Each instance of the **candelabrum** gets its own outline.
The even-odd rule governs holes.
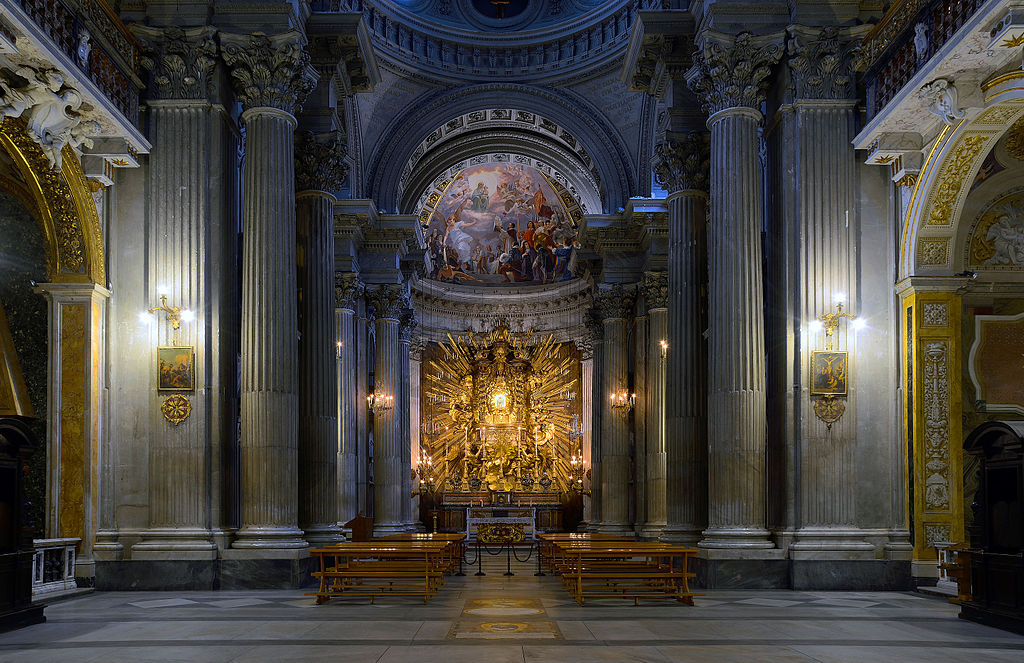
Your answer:
[[[610,407],[624,414],[630,412],[634,407],[636,398],[636,394],[623,391],[610,394]]]
[[[416,463],[416,467],[414,471],[414,478],[419,477],[419,488],[421,494],[425,493],[434,492],[436,488],[435,471],[431,456],[422,449]]]
[[[584,460],[582,454],[571,456],[569,467],[569,476],[570,488],[572,491],[584,493],[584,478],[586,473]]]
[[[375,392],[367,396],[368,406],[372,412],[377,413],[389,410],[393,407],[393,396]]]

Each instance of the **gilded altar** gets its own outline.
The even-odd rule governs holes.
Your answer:
[[[490,495],[516,495],[516,501],[528,501],[530,493],[568,493],[582,489],[580,454],[580,409],[577,397],[579,359],[573,345],[556,343],[551,336],[534,343],[532,332],[516,334],[503,325],[485,335],[468,332],[428,349],[424,363],[421,439],[421,456],[431,459],[433,486],[447,494],[486,492]]]

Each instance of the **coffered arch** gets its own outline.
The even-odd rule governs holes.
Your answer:
[[[365,194],[385,210],[411,214],[424,187],[445,168],[462,158],[488,151],[499,151],[518,151],[536,159],[549,159],[564,172],[580,171],[580,181],[594,180],[601,209],[588,210],[594,212],[615,210],[636,190],[635,169],[623,140],[597,109],[588,102],[565,90],[556,93],[546,88],[514,84],[495,83],[468,87],[442,93],[430,93],[409,105],[409,110],[397,117],[384,132],[368,162]],[[438,130],[437,117],[447,117],[446,122],[473,113],[497,108],[518,110],[548,119],[558,130],[549,133],[538,127],[493,127],[467,133],[456,140],[438,143],[444,149],[435,160],[424,151],[417,154],[429,136]],[[407,168],[410,163],[422,164],[426,174],[421,186],[415,186]],[[571,136],[577,149],[570,149],[558,131]],[[433,172],[425,164],[429,161],[437,170]],[[403,174],[407,180],[402,188]]]

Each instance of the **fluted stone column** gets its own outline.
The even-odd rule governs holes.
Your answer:
[[[633,534],[629,517],[629,489],[631,468],[630,447],[630,413],[627,409],[609,407],[611,394],[629,392],[628,335],[635,294],[633,286],[617,284],[600,291],[595,300],[603,326],[602,369],[602,399],[606,401],[602,421],[601,460],[601,531],[624,535]]]
[[[588,316],[586,320],[590,345],[592,349],[592,369],[591,390],[587,394],[591,407],[591,417],[590,421],[591,433],[590,459],[591,513],[587,520],[589,531],[599,531],[602,520],[601,461],[603,421],[606,411],[602,367],[603,345],[603,323],[594,315]]]
[[[407,309],[401,313],[399,329],[399,360],[401,375],[399,383],[398,407],[399,427],[399,446],[401,463],[402,493],[402,527],[408,531],[414,531],[415,525],[413,518],[411,497],[412,489],[412,450],[410,409],[411,393],[410,385],[411,377],[410,367],[411,359],[410,347],[412,334],[417,324],[412,309]]]
[[[709,502],[708,525],[700,545],[706,548],[772,548],[766,526],[765,473],[766,432],[764,331],[761,232],[763,215],[758,127],[761,121],[762,84],[781,55],[781,45],[743,33],[733,39],[705,33],[688,79],[708,111],[711,137],[711,206],[709,278],[709,400]]]
[[[335,377],[336,382],[338,429],[339,442],[337,460],[338,502],[338,520],[342,525],[358,515],[358,473],[356,464],[358,444],[358,414],[365,406],[365,401],[358,392],[355,376],[357,369],[357,346],[355,332],[356,301],[363,296],[363,287],[355,273],[334,272],[335,331],[336,335],[335,354],[337,366]]]
[[[422,363],[422,356],[424,345],[423,340],[414,340],[410,343],[409,368],[409,409],[408,422],[410,434],[410,462],[414,464],[420,456],[421,428],[421,401],[420,390]],[[413,478],[410,468],[410,481],[407,495],[410,505],[411,523],[414,531],[425,531],[424,525],[420,518],[420,495],[412,496],[413,488],[417,486],[418,479]]]
[[[648,315],[647,350],[647,377],[644,389],[647,405],[645,485],[646,519],[640,528],[640,534],[645,538],[660,538],[667,523],[666,482],[667,462],[665,432],[666,378],[666,356],[661,343],[668,340],[668,274],[664,272],[647,272],[642,285]]]
[[[374,455],[373,459],[374,479],[374,535],[384,535],[404,531],[402,506],[405,501],[403,492],[402,421],[408,413],[400,407],[403,374],[399,339],[400,316],[408,304],[403,285],[388,284],[378,286],[368,292],[368,301],[374,312],[374,394],[393,397],[392,407],[378,409],[373,414]]]
[[[294,113],[316,79],[303,50],[304,38],[296,30],[276,35],[221,35],[222,52],[243,109],[241,120],[245,126],[245,164],[243,182],[242,340],[241,349],[241,525],[234,548],[299,549],[308,546],[298,525],[298,383],[296,241],[293,134],[296,124]]]
[[[147,103],[152,149],[149,160],[148,196],[148,297],[153,303],[166,294],[168,305],[190,310],[196,317],[176,331],[159,315],[158,344],[194,347],[196,388],[185,394],[193,403],[190,417],[175,427],[161,416],[158,405],[167,394],[154,391],[153,423],[149,437],[149,526],[131,550],[134,560],[213,560],[217,554],[211,530],[216,499],[211,499],[211,471],[216,461],[213,452],[225,428],[219,399],[226,398],[225,378],[234,383],[234,371],[226,371],[223,359],[228,353],[219,343],[224,321],[220,314],[227,293],[225,267],[233,262],[225,244],[233,236],[219,215],[221,196],[207,184],[220,176],[217,170],[228,129],[226,115],[211,103],[212,77],[218,53],[211,27],[187,29],[138,28],[136,34],[147,50],[144,61],[152,76],[151,94]]]
[[[841,38],[835,27],[822,30],[792,26],[788,43],[788,65],[794,81],[794,103],[781,111],[783,122],[779,128],[788,139],[786,152],[800,155],[786,165],[795,178],[782,197],[790,202],[780,234],[785,238],[782,259],[791,278],[785,280],[787,321],[797,327],[785,335],[791,342],[784,365],[801,367],[787,382],[791,429],[787,439],[797,457],[796,541],[789,546],[791,559],[873,559],[874,547],[864,539],[865,533],[856,526],[857,384],[852,382],[845,400],[846,413],[830,427],[815,416],[807,382],[810,375],[810,351],[824,348],[821,337],[801,332],[807,322],[832,309],[834,299],[841,295],[849,311],[859,300],[855,247],[858,231],[855,154],[851,143],[856,133],[856,94],[851,56],[860,39]],[[856,359],[856,336],[845,322],[835,332],[836,349],[850,351],[850,357]],[[835,66],[822,67],[824,61]]]
[[[699,541],[707,523],[707,406],[706,341],[703,333],[706,323],[702,293],[707,284],[707,248],[706,244],[707,194],[709,171],[709,135],[705,132],[693,132],[660,142],[656,148],[657,166],[655,172],[658,182],[670,192],[668,199],[669,219],[667,329],[668,350],[666,361],[665,431],[667,523],[661,540],[692,545]]]
[[[318,137],[308,132],[300,135],[296,143],[295,162],[298,285],[299,359],[299,429],[298,448],[299,524],[311,546],[328,545],[343,539],[338,524],[338,460],[339,446],[337,412],[337,347],[335,339],[334,240],[333,214],[335,199],[330,192],[338,189],[345,174],[342,148],[338,135],[333,133]]]
[[[586,340],[578,343],[581,360],[580,370],[581,422],[581,452],[584,468],[592,469],[594,458],[593,452],[594,390],[594,352],[593,343],[588,332]],[[586,531],[595,520],[593,489],[594,483],[592,478],[584,478],[583,515],[580,525],[580,531]],[[592,491],[588,495],[587,490]]]

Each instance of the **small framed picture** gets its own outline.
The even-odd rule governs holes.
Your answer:
[[[844,351],[813,351],[812,358],[811,395],[846,395],[848,388],[848,353]]]
[[[158,391],[194,391],[195,385],[194,349],[190,346],[164,346],[158,348],[157,362],[158,376]]]

